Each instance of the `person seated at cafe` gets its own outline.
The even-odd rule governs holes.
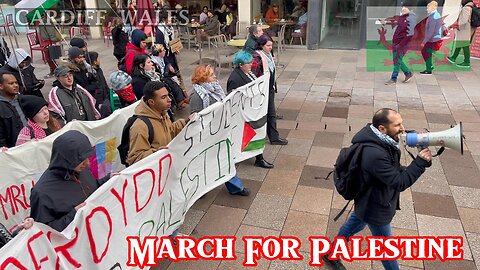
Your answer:
[[[308,18],[308,12],[306,12],[301,16],[300,16],[298,21],[296,25],[295,26],[295,30],[300,30],[302,27],[303,26],[307,24]]]
[[[207,38],[210,36],[218,35],[219,26],[220,24],[217,16],[215,15],[214,15],[213,11],[209,10],[207,14],[208,16],[206,20],[205,27],[204,25],[203,29],[198,29],[196,35],[197,43],[197,45],[200,49],[202,41],[207,41]]]
[[[230,38],[236,35],[236,24],[238,19],[237,18],[234,13],[232,9],[234,7],[230,7],[228,8],[227,9],[226,22],[221,28],[221,32]]]
[[[272,24],[279,21],[282,17],[281,13],[279,10],[278,6],[275,4],[273,4],[266,13],[265,18],[265,19],[267,23]]]
[[[207,6],[204,6],[202,12],[199,17],[199,23],[201,24],[205,24],[206,22],[206,20],[208,16],[207,14],[209,9]]]
[[[305,14],[306,12],[306,7],[300,3],[293,9],[293,11],[290,16],[294,18],[298,18]]]

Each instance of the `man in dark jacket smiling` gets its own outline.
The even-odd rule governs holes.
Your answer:
[[[384,108],[375,113],[372,122],[357,133],[352,140],[352,144],[359,143],[368,143],[363,150],[361,160],[362,177],[369,187],[355,198],[355,206],[354,211],[346,222],[340,229],[338,235],[347,239],[361,231],[368,225],[373,236],[380,236],[387,237],[393,235],[390,223],[400,205],[400,193],[413,185],[424,172],[426,167],[431,166],[432,154],[428,148],[421,150],[416,158],[406,168],[400,165],[400,153],[399,145],[400,135],[405,131],[401,115],[392,109]],[[326,255],[323,260],[335,269],[346,269],[340,261],[329,260]],[[385,269],[399,269],[397,261],[393,260],[386,260],[381,262]]]
[[[98,187],[109,179],[110,175],[102,179],[96,180],[93,176],[89,169],[89,158],[94,152],[89,140],[85,135],[75,130],[70,130],[61,135],[53,141],[52,153],[49,167],[43,174],[33,188],[30,196],[31,206],[31,212],[30,216],[37,221],[45,224],[59,231],[63,231],[75,217],[76,211],[85,205],[85,201]]]

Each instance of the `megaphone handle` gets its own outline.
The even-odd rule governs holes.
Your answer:
[[[437,152],[436,154],[431,157],[435,157],[440,155],[444,152],[445,148],[445,147],[442,146]]]

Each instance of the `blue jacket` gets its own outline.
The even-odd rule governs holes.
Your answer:
[[[432,42],[436,42],[442,39],[442,29],[443,21],[441,16],[439,12],[435,10],[435,11],[430,14],[429,15],[427,19],[425,32],[425,36],[423,42],[423,43]]]

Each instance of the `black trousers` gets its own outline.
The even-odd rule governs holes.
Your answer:
[[[269,93],[268,109],[267,114],[267,135],[270,141],[274,141],[279,139],[279,133],[277,129],[276,120],[275,98],[275,90],[271,89],[270,88]]]

